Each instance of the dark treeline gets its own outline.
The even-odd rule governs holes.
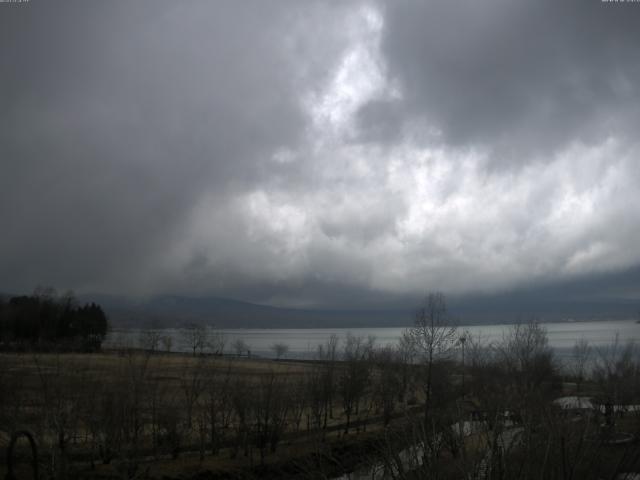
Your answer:
[[[50,349],[50,348],[91,351],[99,349],[106,335],[108,328],[108,320],[101,307],[94,303],[79,305],[72,292],[58,296],[52,288],[45,289],[39,288],[31,295],[16,296],[8,298],[0,298],[0,345],[5,349]]]

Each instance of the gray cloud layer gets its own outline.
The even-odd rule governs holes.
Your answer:
[[[585,2],[432,1],[428,2],[299,2],[33,1],[26,4],[0,4],[0,163],[0,291],[28,290],[40,282],[85,291],[143,294],[166,292],[224,295],[282,305],[378,305],[438,288],[452,293],[491,292],[625,270],[640,264],[640,172],[635,131],[639,120],[640,80],[640,4]],[[640,297],[636,287],[624,295]]]
[[[548,0],[532,2],[512,2],[505,0],[448,2],[444,0],[427,2],[391,2],[386,9],[387,25],[384,48],[391,70],[397,74],[405,88],[404,109],[435,124],[447,142],[505,147],[508,160],[528,159],[529,153],[547,155],[568,142],[580,141],[588,143],[601,142],[614,131],[616,135],[632,135],[638,120],[637,100],[640,71],[637,54],[639,10],[635,5],[588,1],[555,2]]]

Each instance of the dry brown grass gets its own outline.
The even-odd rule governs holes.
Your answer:
[[[37,432],[44,452],[55,445],[55,435],[45,432],[47,422],[44,404],[45,384],[55,385],[57,389],[77,397],[85,396],[88,400],[83,405],[100,402],[95,392],[103,391],[95,385],[107,390],[123,391],[131,378],[141,372],[144,384],[164,389],[181,399],[184,377],[198,370],[209,376],[228,376],[233,379],[243,378],[248,384],[257,383],[267,374],[273,374],[288,381],[295,382],[312,369],[314,365],[307,362],[281,361],[232,357],[194,356],[187,354],[149,354],[138,350],[80,354],[76,353],[6,353],[0,354],[0,365],[4,381],[3,386],[14,385],[16,402],[9,398],[8,404],[19,413],[12,418],[4,416],[0,419],[0,451],[7,447],[10,432],[18,427]],[[172,460],[166,453],[152,460],[141,460],[141,468],[149,468],[150,474],[176,476],[205,470],[231,472],[245,470],[260,463],[259,451],[253,446],[248,457],[241,453],[233,459],[230,448],[223,448],[216,457],[208,454],[201,461],[197,452],[197,433],[194,429],[184,440],[183,451],[178,459]],[[267,455],[265,464],[278,464],[310,453],[318,448],[319,434],[297,435],[289,429],[289,435],[281,443],[276,453]],[[324,443],[345,439],[339,427],[344,421],[336,398],[335,416],[328,421],[330,430],[321,436]],[[72,447],[76,456],[75,465],[89,475],[88,447],[81,443]],[[96,458],[96,464],[90,475],[116,475],[117,464],[102,465]],[[144,428],[140,447],[151,453],[149,428]],[[358,441],[380,429],[380,425],[371,424],[367,426],[368,434],[358,433]],[[87,428],[82,423],[73,427],[83,435],[87,435]],[[300,430],[306,429],[304,418]],[[0,467],[0,476],[5,474]]]

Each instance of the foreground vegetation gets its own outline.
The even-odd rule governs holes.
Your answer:
[[[414,328],[408,329],[398,346],[376,346],[375,339],[350,336],[341,344],[335,336],[318,350],[315,362],[261,360],[205,354],[202,330],[192,330],[194,348],[190,354],[160,353],[159,349],[129,349],[99,353],[7,353],[0,355],[0,428],[4,450],[12,432],[27,429],[38,440],[40,478],[337,478],[348,471],[359,470],[369,478],[558,479],[616,479],[621,472],[640,472],[640,412],[631,405],[640,404],[640,355],[633,343],[597,351],[578,341],[572,363],[560,369],[548,345],[545,330],[535,322],[517,326],[500,342],[489,345],[450,326],[443,295],[432,294],[417,313]],[[19,442],[16,471],[30,478],[28,443]],[[561,405],[553,399],[568,394],[591,398],[586,406],[570,402]]]

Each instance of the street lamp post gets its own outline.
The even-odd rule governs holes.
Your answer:
[[[465,334],[463,334],[459,339],[460,345],[461,343],[462,353],[462,389],[463,399],[465,395],[465,345],[467,338]]]

